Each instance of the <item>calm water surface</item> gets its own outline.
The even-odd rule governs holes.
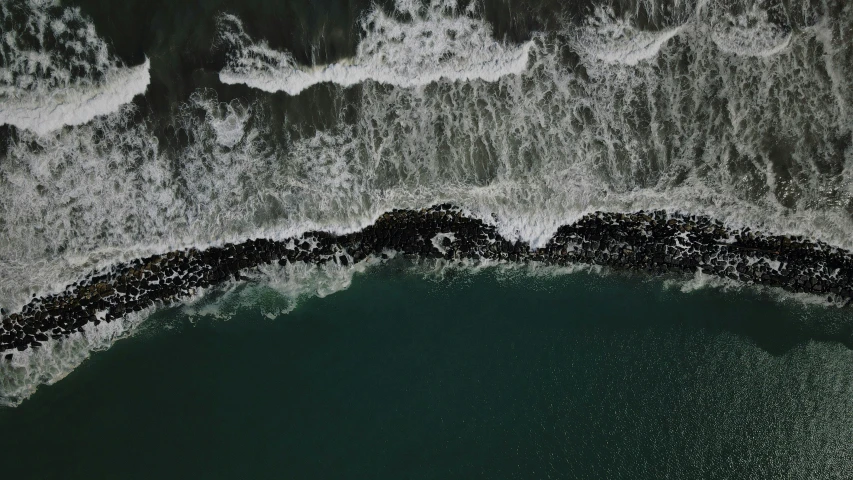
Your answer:
[[[42,388],[18,408],[0,410],[0,449],[9,478],[306,478],[850,478],[853,431],[853,352],[844,344],[843,317],[821,308],[792,306],[754,294],[705,290],[684,294],[655,283],[577,273],[553,278],[485,271],[436,282],[408,269],[383,267],[355,277],[352,287],[327,297],[306,299],[289,314],[270,321],[256,308],[241,309],[233,319],[188,321],[180,311],[160,312],[141,333],[97,354],[59,383]],[[268,306],[277,294],[261,292]]]

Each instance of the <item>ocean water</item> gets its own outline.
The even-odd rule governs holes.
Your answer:
[[[418,478],[850,478],[853,425],[853,353],[847,317],[747,290],[698,289],[687,293],[655,281],[586,272],[532,275],[515,270],[452,271],[441,277],[396,262],[356,275],[350,287],[324,298],[307,297],[289,313],[270,319],[258,304],[288,309],[291,301],[261,285],[243,286],[261,301],[237,307],[218,319],[199,320],[179,310],[157,312],[137,335],[95,355],[61,382],[41,389],[18,408],[0,410],[0,445],[6,473],[17,478]]]
[[[313,230],[350,233],[371,223],[386,210],[451,203],[495,226],[504,237],[543,245],[558,227],[593,211],[663,210],[711,216],[731,227],[807,237],[853,249],[853,6],[844,0],[426,0],[350,1],[0,0],[0,308],[16,313],[32,298],[51,294],[120,262],[183,248],[202,248],[254,238],[282,239]],[[0,361],[0,467],[25,477],[281,477],[300,477],[850,478],[850,313],[817,299],[702,276],[649,279],[578,267],[555,269],[503,265],[383,262],[372,259],[348,267],[264,266],[175,306],[149,309]]]

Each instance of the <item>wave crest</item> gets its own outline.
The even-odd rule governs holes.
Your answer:
[[[79,8],[62,8],[49,2],[30,1],[25,3],[0,2],[0,24],[4,33],[0,37],[0,125],[7,124],[43,135],[67,125],[78,125],[86,123],[98,116],[113,112],[137,95],[145,92],[150,81],[150,63],[147,59],[140,65],[126,68],[115,56],[110,54],[107,43],[96,34],[94,27],[80,12]]]
[[[654,58],[667,42],[678,35],[685,29],[685,24],[657,31],[645,31],[634,26],[630,19],[616,18],[613,9],[609,7],[597,7],[581,29],[574,46],[582,55],[609,63],[618,63],[628,65],[635,65],[642,61]]]
[[[269,92],[283,91],[293,96],[313,85],[327,82],[346,87],[370,81],[407,88],[421,86],[442,80],[451,81],[483,80],[492,82],[506,75],[517,74],[525,70],[532,42],[510,47],[492,39],[490,24],[474,17],[472,8],[459,14],[454,3],[434,1],[422,12],[411,2],[397,1],[397,14],[406,13],[412,17],[412,21],[402,21],[395,15],[387,15],[378,7],[366,15],[360,24],[364,32],[355,56],[331,64],[308,66],[299,65],[289,52],[275,51],[264,42],[254,43],[245,32],[239,19],[231,14],[220,17],[221,40],[233,48],[228,64],[220,73],[220,81],[229,84],[240,83]]]

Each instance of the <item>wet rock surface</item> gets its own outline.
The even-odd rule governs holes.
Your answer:
[[[544,248],[532,250],[526,242],[511,242],[497,234],[495,227],[445,204],[421,210],[395,210],[382,215],[374,224],[358,232],[338,236],[324,232],[308,232],[298,238],[276,241],[259,239],[200,250],[190,249],[139,259],[93,275],[57,294],[34,299],[17,313],[0,312],[0,351],[6,361],[16,352],[41,346],[45,342],[79,332],[89,323],[109,322],[157,304],[168,305],[229,279],[241,280],[247,269],[274,262],[282,265],[298,262],[321,264],[331,262],[346,267],[372,256],[383,256],[393,251],[422,258],[493,260],[563,265],[594,264],[619,269],[661,274],[701,272],[740,281],[819,295],[840,306],[848,303],[853,295],[853,256],[850,252],[799,237],[766,235],[748,230],[733,230],[708,217],[670,214],[660,211],[629,213],[593,213],[559,229]]]

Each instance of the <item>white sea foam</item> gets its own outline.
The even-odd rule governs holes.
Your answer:
[[[214,132],[216,143],[223,147],[232,148],[244,138],[246,125],[252,114],[252,108],[237,100],[227,103],[219,103],[214,92],[200,91],[192,94],[190,98],[190,105],[203,110],[205,115],[204,120]]]
[[[109,323],[104,322],[98,325],[91,323],[84,326],[82,333],[77,332],[62,340],[50,339],[40,347],[22,352],[14,351],[12,361],[0,361],[0,406],[16,406],[35,392],[38,386],[44,384],[52,384],[60,380],[88,358],[92,352],[109,348],[115,341],[132,333],[150,312],[145,309]]]
[[[386,89],[365,85],[355,120],[288,140],[266,119],[263,104],[220,104],[212,92],[195,93],[176,122],[187,136],[186,148],[176,153],[162,151],[146,124],[133,124],[127,109],[52,138],[40,139],[23,134],[12,142],[7,161],[0,165],[0,200],[7,228],[0,232],[0,279],[0,297],[7,308],[16,309],[31,295],[56,291],[91,270],[115,261],[185,246],[202,246],[260,236],[282,238],[315,228],[347,232],[366,226],[385,210],[450,201],[495,224],[503,235],[542,245],[557,227],[593,210],[630,210],[659,208],[709,214],[736,226],[750,225],[778,233],[802,234],[850,247],[853,225],[845,210],[849,184],[834,169],[851,155],[839,140],[851,135],[844,111],[849,87],[820,73],[828,68],[823,56],[811,54],[818,42],[805,34],[790,40],[800,47],[759,65],[752,57],[723,55],[707,35],[684,29],[686,42],[669,43],[656,54],[660,61],[624,65],[591,60],[584,63],[589,80],[579,77],[559,57],[567,39],[558,35],[538,35],[532,40],[530,67],[518,76],[503,77],[492,83],[439,81],[433,89]],[[689,50],[693,63],[686,75],[679,70]],[[833,67],[843,74],[847,65],[840,58]],[[769,155],[784,156],[772,165]]]
[[[245,273],[249,283],[232,283],[221,288],[221,292],[214,297],[208,296],[201,296],[186,304],[181,310],[192,322],[207,319],[227,320],[231,318],[241,309],[259,309],[265,317],[275,319],[292,312],[302,300],[312,297],[322,298],[346,289],[352,284],[354,275],[363,273],[382,262],[380,258],[373,256],[362,262],[346,267],[331,263],[320,266],[301,262],[280,266],[276,264],[262,265]]]
[[[526,67],[532,43],[528,42],[518,46],[505,45],[494,40],[488,23],[473,16],[473,11],[457,12],[455,2],[433,0],[423,14],[413,1],[397,0],[397,15],[388,15],[377,7],[364,17],[361,25],[364,32],[354,57],[325,65],[302,66],[297,63],[289,52],[275,51],[264,42],[254,43],[246,34],[239,19],[231,15],[223,15],[221,21],[223,42],[231,47],[233,53],[225,69],[220,72],[220,81],[230,84],[240,83],[269,92],[283,91],[293,96],[315,84],[329,82],[346,87],[370,81],[402,87],[423,86],[440,80],[455,81],[482,80],[492,82],[506,75],[521,73]],[[405,22],[397,17],[404,12],[413,19]]]
[[[819,307],[838,308],[845,305],[841,303],[828,301],[827,296],[804,292],[796,293],[787,291],[782,288],[756,284],[748,284],[737,280],[704,273],[700,270],[695,272],[693,278],[671,278],[663,281],[663,289],[677,290],[683,293],[690,293],[709,289],[713,289],[728,293],[749,291],[753,293],[760,293],[778,302]]]
[[[150,81],[150,63],[147,59],[140,66],[124,67],[121,62],[109,53],[107,45],[96,33],[92,24],[75,8],[61,8],[53,2],[31,0],[14,5],[10,2],[0,2],[0,17],[6,30],[0,37],[0,124],[7,124],[43,135],[67,125],[78,125],[88,122],[97,116],[113,112],[139,94],[144,93]]]
[[[845,209],[850,196],[848,157],[850,85],[832,80],[848,71],[842,51],[819,54],[824,41],[809,35],[792,36],[790,53],[761,59],[725,54],[706,33],[694,28],[681,30],[685,41],[669,42],[656,52],[657,61],[630,65],[582,59],[587,78],[565,63],[560,52],[576,43],[577,35],[536,34],[531,42],[529,66],[522,74],[502,77],[491,83],[438,81],[432,89],[388,89],[365,83],[354,118],[312,133],[281,137],[282,128],[267,119],[264,102],[220,104],[212,92],[196,92],[175,121],[188,140],[179,152],[162,151],[146,123],[131,123],[128,108],[51,138],[40,138],[23,133],[13,138],[0,169],[0,202],[6,227],[0,231],[0,298],[6,308],[18,309],[30,295],[54,292],[93,269],[124,259],[187,246],[203,246],[258,237],[284,238],[313,228],[344,232],[361,228],[390,208],[417,208],[448,200],[495,224],[503,235],[542,245],[557,227],[590,211],[662,208],[712,215],[735,226],[749,225],[777,233],[803,234],[850,248],[853,224]],[[674,24],[707,22],[718,11],[708,7],[706,16],[677,15]],[[831,39],[837,30],[828,25],[822,35]],[[832,54],[834,74],[825,75]]]
[[[43,135],[63,127],[84,124],[99,116],[114,112],[122,105],[129,102],[136,96],[145,92],[150,81],[149,67],[150,63],[147,59],[143,64],[133,67],[116,69],[108,73],[103,83],[96,85],[74,85],[66,88],[47,91],[17,91],[0,89],[0,124],[7,124]]]
[[[660,50],[667,42],[681,33],[687,26],[681,25],[656,31],[644,31],[637,28],[630,19],[616,18],[612,7],[598,6],[580,30],[574,47],[581,53],[589,57],[610,63],[619,63],[627,65],[635,65],[642,61],[655,58]]]
[[[451,233],[442,233],[438,233],[430,239],[431,244],[442,254],[445,254],[446,248],[443,243],[446,238],[452,244],[455,240],[455,234],[451,232]]]
[[[754,5],[752,9],[745,13],[738,15],[727,14],[713,24],[711,28],[711,38],[722,51],[737,55],[759,57],[765,57],[775,55],[785,51],[790,45],[792,37],[791,31],[769,21],[767,12]]]

